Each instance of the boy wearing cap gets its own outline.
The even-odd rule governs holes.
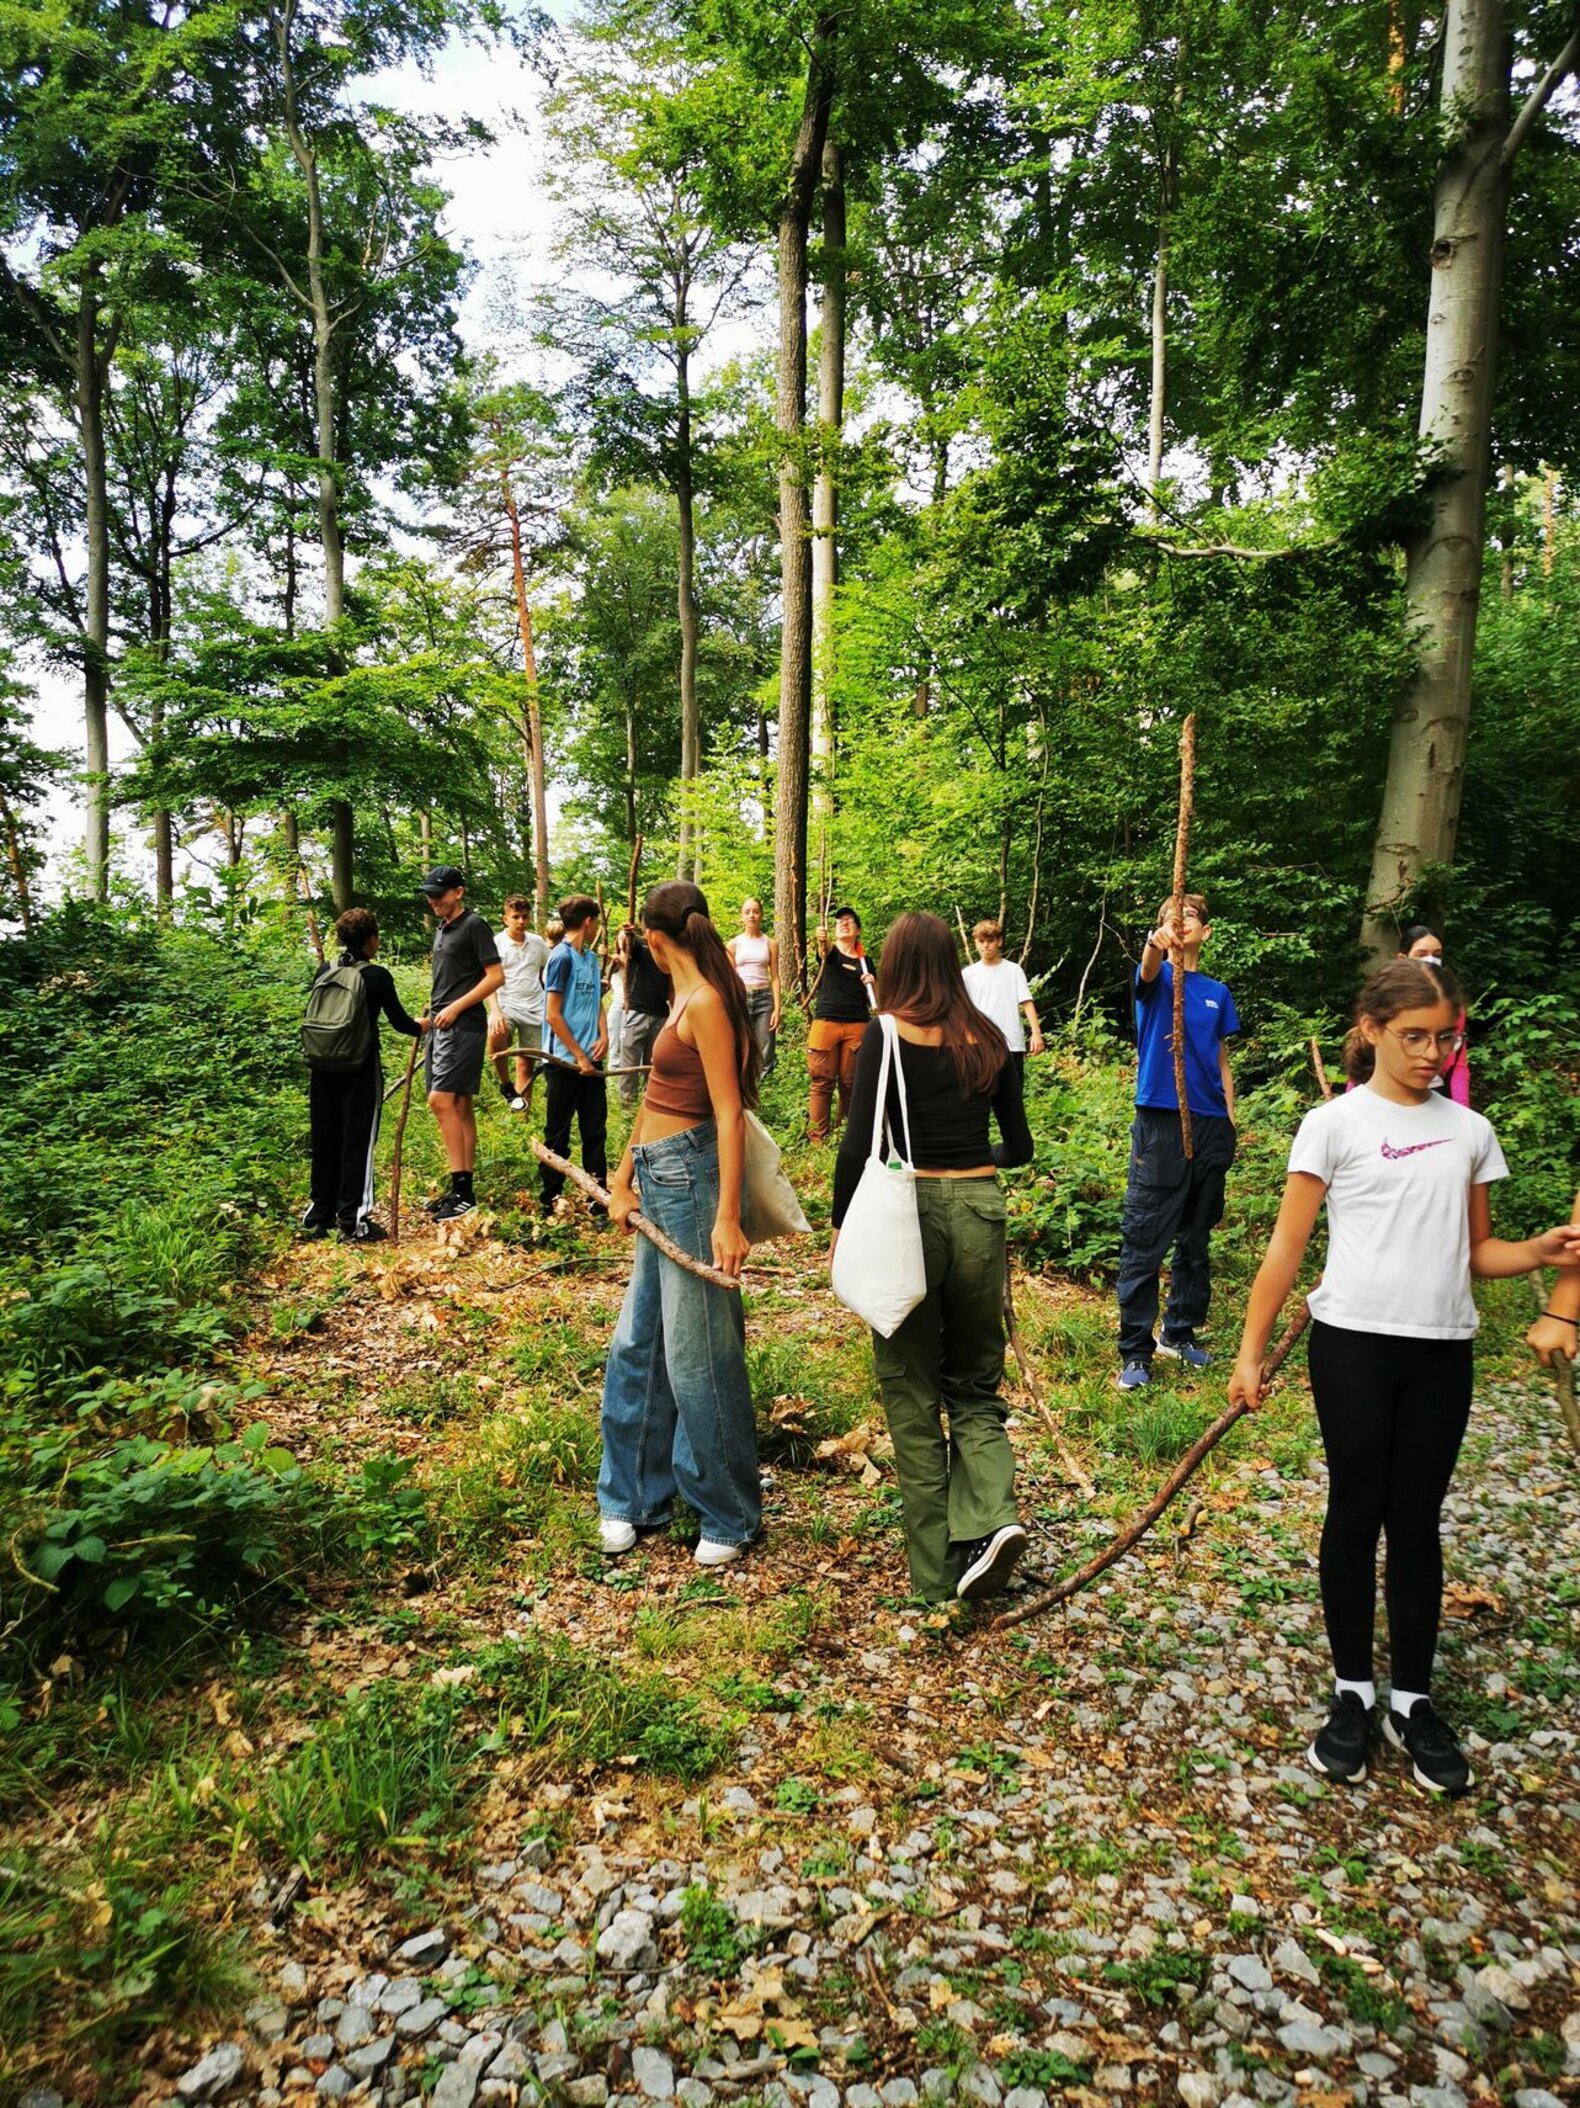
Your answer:
[[[450,1190],[429,1208],[435,1220],[450,1220],[471,1212],[475,1205],[473,1185],[477,1138],[475,1100],[481,1080],[487,1044],[486,1000],[503,984],[504,974],[490,927],[465,903],[465,874],[455,866],[439,866],[430,872],[419,888],[437,920],[424,1068],[429,1105],[435,1114],[450,1170]]]

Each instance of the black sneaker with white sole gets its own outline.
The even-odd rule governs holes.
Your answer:
[[[420,1203],[421,1210],[431,1216],[436,1216],[451,1197],[449,1190],[432,1196]]]
[[[1307,1761],[1316,1772],[1337,1784],[1356,1785],[1366,1782],[1373,1734],[1374,1712],[1355,1691],[1335,1691],[1327,1723],[1320,1729],[1306,1752]]]
[[[1463,1794],[1474,1781],[1474,1772],[1461,1751],[1452,1731],[1428,1701],[1423,1700],[1413,1706],[1408,1716],[1402,1716],[1389,1709],[1384,1722],[1384,1732],[1389,1742],[1409,1757],[1415,1782],[1429,1792],[1451,1796]]]
[[[457,1193],[451,1192],[443,1197],[438,1206],[431,1210],[433,1218],[438,1223],[457,1219],[475,1211],[475,1201]]]
[[[961,1548],[964,1565],[956,1590],[957,1598],[972,1601],[1000,1592],[1028,1545],[1027,1533],[1017,1522],[1003,1527],[991,1536],[964,1544]]]

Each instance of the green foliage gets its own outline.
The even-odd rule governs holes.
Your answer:
[[[1160,1947],[1148,1955],[1129,1962],[1107,1962],[1101,1970],[1103,1981],[1125,1988],[1144,2005],[1158,2007],[1180,2002],[1185,1992],[1200,1990],[1209,1970],[1209,1958],[1204,1954],[1188,1949],[1180,1951]]]
[[[686,1889],[682,1902],[681,1929],[692,1965],[711,1976],[731,1975],[747,1950],[733,1913],[715,1890],[707,1884],[694,1884]]]

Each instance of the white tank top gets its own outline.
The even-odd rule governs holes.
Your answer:
[[[735,966],[743,986],[749,990],[764,989],[770,986],[769,964],[770,940],[765,936],[754,939],[741,933],[733,941]]]

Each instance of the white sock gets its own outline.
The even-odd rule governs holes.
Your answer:
[[[1374,1709],[1376,1704],[1376,1689],[1374,1681],[1358,1681],[1335,1679],[1335,1694],[1350,1692],[1359,1696],[1368,1710]]]
[[[1418,1704],[1427,1703],[1429,1694],[1402,1690],[1394,1686],[1390,1693],[1390,1711],[1400,1718],[1407,1718]]]

